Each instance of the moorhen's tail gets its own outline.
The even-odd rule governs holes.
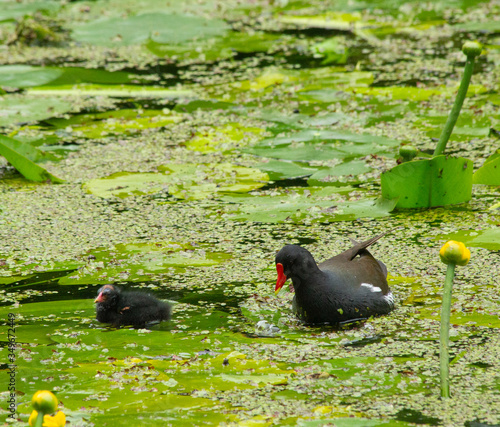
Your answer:
[[[389,233],[390,233],[391,229],[389,231],[373,237],[370,239],[363,242],[358,242],[351,238],[350,239],[353,243],[355,245],[344,253],[349,254],[349,259],[354,259],[357,255],[361,255],[364,250],[384,236]]]
[[[170,304],[166,303],[162,301],[162,304],[160,305],[158,315],[159,313],[160,320],[168,321],[171,317],[171,308]]]

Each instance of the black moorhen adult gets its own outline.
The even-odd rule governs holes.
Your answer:
[[[170,305],[146,293],[138,292],[122,292],[120,288],[110,284],[102,286],[98,291],[98,295],[94,302],[96,303],[96,319],[102,323],[109,323],[116,327],[121,326],[130,325],[136,328],[144,328],[146,325],[159,322],[170,319],[171,311]]]
[[[366,248],[385,235],[381,234],[361,243],[356,242],[352,248],[323,262],[318,265],[309,251],[297,245],[285,245],[276,256],[276,267],[278,275],[275,291],[276,295],[289,277],[292,279],[294,294],[292,308],[299,319],[308,324],[329,323],[337,323],[356,320],[389,313],[394,307],[394,299],[387,282],[387,270],[384,264],[373,257]]]

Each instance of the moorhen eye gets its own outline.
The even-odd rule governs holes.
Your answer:
[[[165,320],[169,320],[171,315],[171,308],[169,304],[159,300],[153,296],[142,292],[123,292],[118,287],[108,284],[99,289],[97,298],[95,299],[96,307],[96,319],[102,323],[109,323],[116,327],[130,325],[136,328],[143,328],[151,324],[158,323]]]
[[[276,265],[278,276],[275,290],[277,294],[288,278],[292,280],[295,295],[293,301],[293,310],[299,319],[309,324],[326,323],[337,323],[356,320],[389,313],[394,307],[394,298],[387,282],[387,269],[383,263],[375,259],[367,249],[372,244],[386,234],[381,234],[361,243],[357,243],[350,249],[323,262],[318,265],[309,251],[297,245],[287,245],[280,250],[276,256]]]

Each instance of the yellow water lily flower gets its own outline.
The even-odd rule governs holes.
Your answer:
[[[44,415],[42,427],[61,427],[65,426],[66,422],[66,418],[64,412],[58,411],[54,416],[48,415]],[[34,409],[29,418],[29,426],[34,427],[38,412]]]
[[[440,251],[441,261],[446,264],[453,264],[457,265],[464,266],[469,262],[471,255],[470,250],[461,242],[450,240],[443,245]]]

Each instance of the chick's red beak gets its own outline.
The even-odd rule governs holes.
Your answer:
[[[287,277],[284,273],[284,269],[282,264],[277,262],[276,267],[277,273],[278,275],[275,290],[275,294],[277,295],[285,283],[287,279]]]
[[[105,298],[103,297],[103,293],[101,292],[94,301],[94,303],[96,303],[103,302]]]

